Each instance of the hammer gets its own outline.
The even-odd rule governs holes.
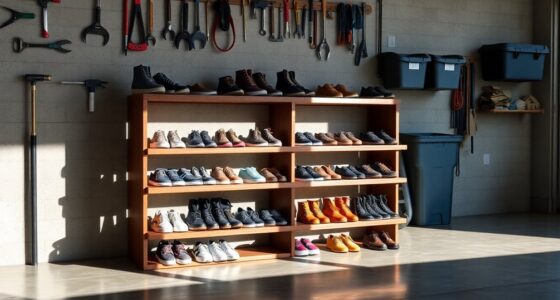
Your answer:
[[[78,82],[62,81],[61,84],[74,85],[85,85],[88,91],[89,95],[88,102],[88,106],[89,112],[94,112],[95,100],[95,96],[96,88],[100,87],[102,88],[106,88],[105,84],[109,84],[107,82],[95,79],[89,79],[84,81]]]
[[[37,255],[37,175],[37,141],[36,118],[36,100],[37,82],[44,81],[51,81],[52,79],[51,75],[31,74],[26,74],[24,77],[25,81],[30,83],[31,89],[31,128],[29,144],[29,167],[30,173],[28,185],[29,191],[29,207],[31,211],[31,243],[32,247],[31,252],[31,260],[30,264],[36,266],[38,262]]]

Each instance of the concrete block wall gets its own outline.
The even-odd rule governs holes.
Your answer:
[[[318,62],[304,40],[289,40],[281,44],[271,43],[258,35],[258,20],[248,20],[248,43],[241,42],[241,24],[237,7],[232,7],[239,38],[234,49],[226,54],[218,53],[208,44],[206,49],[189,52],[174,49],[170,43],[159,39],[155,47],[144,53],[130,53],[125,57],[121,52],[122,1],[102,1],[102,23],[110,32],[112,38],[106,47],[100,47],[100,38],[90,36],[86,45],[79,40],[81,30],[92,22],[92,0],[74,0],[49,5],[51,41],[65,38],[72,41],[70,55],[39,49],[26,49],[21,55],[11,52],[11,39],[16,35],[29,42],[44,42],[39,36],[41,20],[22,20],[0,31],[0,61],[3,71],[0,75],[0,164],[3,168],[0,179],[6,186],[0,193],[0,209],[5,213],[0,220],[1,228],[8,228],[0,241],[0,266],[25,263],[25,171],[27,127],[27,88],[21,77],[26,73],[42,73],[54,75],[54,82],[39,84],[38,126],[39,142],[38,170],[39,212],[39,257],[42,262],[126,255],[127,246],[126,205],[126,97],[129,93],[133,66],[140,64],[151,65],[153,73],[164,72],[179,82],[202,82],[216,87],[218,76],[233,75],[236,69],[249,68],[265,72],[271,82],[275,82],[275,73],[285,68],[296,71],[299,80],[310,88],[325,82],[343,83],[352,89],[379,83],[375,75],[375,17],[367,17],[369,57],[358,67],[353,66],[353,56],[334,43],[334,21],[327,21],[328,39],[333,53],[329,62]],[[385,45],[387,33],[397,36],[397,52],[426,52],[472,55],[481,44],[506,41],[517,42],[531,42],[531,0],[454,0],[391,0],[385,1]],[[527,174],[529,170],[530,138],[528,117],[481,115],[474,155],[468,154],[467,147],[461,151],[462,176],[455,180],[454,216],[528,210],[529,204]],[[400,91],[396,94],[402,99],[402,131],[449,132],[449,92]],[[97,78],[109,81],[109,88],[97,91],[96,113],[91,114],[86,111],[86,92],[83,87],[58,85],[57,80],[83,80],[88,78]],[[5,0],[1,4],[23,11],[41,14],[34,1]],[[156,36],[163,27],[163,1],[156,1]],[[528,92],[528,85],[503,85],[520,97]],[[174,27],[179,29],[179,1],[173,1]],[[491,153],[492,163],[488,166],[482,166],[482,153]]]

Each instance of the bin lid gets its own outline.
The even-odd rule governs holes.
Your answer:
[[[458,55],[441,55],[443,56],[435,55],[431,55],[431,60],[437,62],[447,64],[465,64],[466,60],[464,56]]]
[[[450,134],[436,133],[401,133],[400,136],[402,142],[407,143],[459,143],[463,141],[463,136]]]
[[[546,45],[531,44],[511,43],[501,43],[499,44],[485,45],[480,48],[480,52],[489,51],[513,52],[520,53],[539,53],[546,54],[551,53]]]
[[[381,57],[396,56],[399,60],[403,62],[418,63],[423,63],[431,61],[431,57],[429,55],[425,54],[400,54],[392,52],[386,52],[381,54]]]

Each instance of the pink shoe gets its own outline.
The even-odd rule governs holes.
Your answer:
[[[295,256],[298,257],[307,256],[309,255],[309,251],[308,248],[303,245],[300,241],[296,239],[295,242]]]
[[[301,240],[301,244],[306,248],[308,249],[308,255],[319,255],[320,253],[320,252],[319,248],[315,245],[308,239],[302,238]]]

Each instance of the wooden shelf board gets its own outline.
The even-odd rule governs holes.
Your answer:
[[[275,233],[292,231],[292,226],[274,226],[270,227],[248,228],[216,230],[190,231],[186,232],[168,233],[158,233],[150,231],[145,234],[146,239],[151,240],[163,240],[186,239],[213,238],[217,237],[234,236],[240,235],[261,234]]]
[[[335,98],[313,97],[303,97],[294,101],[296,105],[341,105],[345,106],[358,105],[394,105],[400,102],[395,98]]]
[[[261,260],[277,259],[282,258],[287,258],[292,255],[288,252],[284,252],[278,249],[273,248],[269,247],[256,247],[252,248],[237,248],[236,250],[240,255],[240,259],[236,261],[222,262],[203,263],[199,263],[194,261],[194,259],[192,263],[185,265],[181,265],[165,266],[157,262],[153,256],[149,255],[146,270],[163,269],[181,268],[190,267],[211,266],[216,265],[226,265],[233,264],[239,262],[243,262]]]
[[[291,184],[295,188],[320,187],[343,186],[349,186],[370,185],[393,184],[402,184],[407,182],[407,178],[382,178],[378,179],[372,179],[350,180],[330,180],[310,182],[304,182],[298,181]]]
[[[288,182],[286,183],[267,183],[245,184],[214,185],[187,186],[169,187],[147,187],[147,194],[162,194],[185,193],[208,192],[238,191],[249,190],[263,190],[270,189],[291,188],[293,184]]]
[[[511,114],[522,114],[531,113],[535,114],[544,113],[544,109],[534,110],[498,110],[495,109],[491,110],[479,110],[479,112],[492,113]]]
[[[402,224],[406,223],[406,218],[402,218],[398,217],[400,218],[395,218],[382,220],[364,221],[353,222],[341,223],[317,224],[307,224],[299,223],[293,227],[295,232],[316,231],[320,230],[341,229],[345,229],[366,227],[377,226]]]
[[[247,154],[270,153],[297,153],[320,152],[355,152],[378,151],[400,151],[407,150],[407,145],[365,145],[363,146],[306,146],[284,147],[252,147],[230,148],[196,148],[170,149],[152,148],[146,150],[147,155],[159,156],[162,155],[206,155],[229,154]]]

